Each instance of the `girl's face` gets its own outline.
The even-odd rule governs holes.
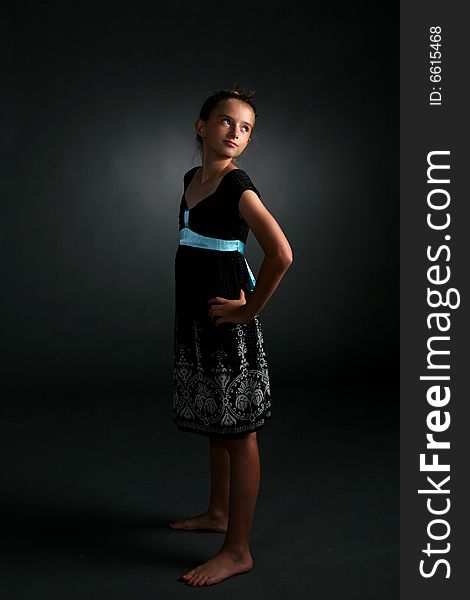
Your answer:
[[[251,135],[255,124],[255,116],[251,107],[244,102],[236,99],[229,99],[221,102],[214,108],[206,123],[199,118],[196,123],[197,132],[203,139],[203,147],[205,151],[210,150],[219,156],[226,158],[235,158],[242,154],[251,139]]]

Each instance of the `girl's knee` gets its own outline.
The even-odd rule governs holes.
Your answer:
[[[225,437],[211,434],[209,437],[210,443],[211,445],[225,448],[230,451],[234,451],[242,449],[252,444],[257,443],[257,432],[255,431],[236,436],[237,437]]]
[[[251,432],[240,436],[226,441],[228,442],[227,449],[230,451],[238,451],[243,450],[251,445],[256,444],[257,440],[257,436],[256,432]]]

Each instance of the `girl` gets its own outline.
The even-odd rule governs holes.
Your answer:
[[[211,493],[209,507],[205,513],[168,523],[172,529],[226,532],[222,546],[213,558],[182,575],[180,579],[193,586],[216,584],[233,575],[250,571],[254,567],[249,547],[249,536],[259,489],[260,467],[256,433],[271,416],[269,376],[259,314],[277,287],[293,260],[291,248],[279,225],[260,200],[260,194],[245,171],[236,167],[236,160],[245,150],[252,138],[257,112],[253,102],[254,92],[242,92],[237,85],[234,89],[213,93],[203,104],[195,126],[203,164],[193,168],[184,175],[184,190],[179,213],[179,243],[175,260],[174,388],[173,419],[178,429],[208,436],[209,441],[211,476]],[[242,254],[250,228],[266,254],[256,281]]]

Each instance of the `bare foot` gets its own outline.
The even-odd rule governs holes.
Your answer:
[[[215,515],[207,511],[207,512],[201,514],[193,517],[176,520],[168,523],[169,527],[176,530],[183,530],[187,531],[194,530],[226,533],[227,530],[228,516],[220,515]]]
[[[212,559],[182,575],[180,579],[192,586],[206,586],[219,583],[231,576],[251,571],[253,568],[253,561],[249,550],[245,555],[237,557],[225,550],[220,550]]]

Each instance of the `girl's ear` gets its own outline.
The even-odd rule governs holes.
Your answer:
[[[198,118],[195,123],[197,133],[202,137],[204,137],[205,133],[205,122]]]

